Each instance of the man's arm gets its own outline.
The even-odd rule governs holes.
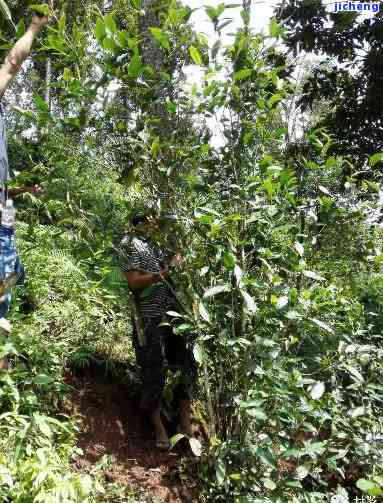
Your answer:
[[[36,185],[30,186],[26,186],[11,188],[8,189],[8,196],[13,198],[25,193],[30,193],[34,195],[41,195],[43,192],[43,188],[42,190],[41,186],[34,184]]]
[[[4,93],[19,70],[22,64],[28,56],[31,50],[34,39],[41,30],[48,22],[48,18],[35,15],[32,19],[32,21],[27,31],[16,43],[7,56],[5,61],[0,70],[0,97],[2,97]]]
[[[127,271],[129,272],[123,272],[128,282],[129,287],[134,290],[137,289],[143,289],[156,283],[160,281],[164,278],[168,277],[169,273],[168,268],[166,268],[161,270],[159,274],[147,273],[135,270]]]

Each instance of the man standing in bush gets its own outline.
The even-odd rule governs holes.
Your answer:
[[[121,268],[125,275],[132,293],[134,306],[133,341],[137,362],[141,369],[142,387],[141,410],[148,414],[155,429],[156,445],[159,449],[169,449],[169,439],[161,418],[161,401],[165,383],[166,369],[181,370],[181,381],[174,391],[174,397],[179,402],[179,431],[188,436],[192,436],[191,419],[191,400],[196,378],[196,366],[192,351],[188,348],[184,338],[174,333],[171,326],[174,322],[165,314],[169,311],[179,311],[179,309],[170,278],[169,267],[177,265],[179,257],[171,257],[154,241],[154,236],[160,229],[160,221],[149,213],[135,213],[131,221],[131,233],[122,240],[120,247],[122,261]],[[165,319],[170,325],[160,326]]]
[[[9,53],[0,69],[0,210],[3,211],[7,197],[16,195],[26,191],[35,192],[36,187],[30,189],[26,188],[14,189],[7,190],[7,183],[10,178],[10,172],[8,163],[7,146],[4,109],[1,100],[4,93],[20,69],[22,64],[29,55],[34,39],[41,30],[48,22],[48,17],[35,15],[28,29],[25,33],[16,43]],[[10,330],[10,326],[5,317],[8,311],[10,302],[10,295],[9,288],[11,284],[11,278],[20,275],[22,269],[15,246],[14,239],[14,229],[8,225],[4,226],[2,218],[0,228],[0,335],[7,335]],[[6,359],[0,359],[0,369],[5,369],[9,366]]]

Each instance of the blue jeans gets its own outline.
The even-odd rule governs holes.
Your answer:
[[[23,267],[20,261],[15,245],[14,230],[5,228],[0,225],[0,281],[2,281],[10,275],[15,272],[23,276]],[[9,289],[0,299],[0,318],[6,316],[8,312],[11,300],[11,292]]]

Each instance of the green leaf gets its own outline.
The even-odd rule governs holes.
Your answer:
[[[34,94],[33,98],[37,108],[40,113],[47,113],[49,112],[49,108],[47,104],[44,99],[37,94]]]
[[[54,380],[52,377],[45,374],[38,374],[37,376],[33,378],[33,382],[36,384],[41,385],[45,385],[50,384],[54,382]]]
[[[274,490],[277,488],[277,484],[276,486],[275,482],[268,478],[262,478],[263,485],[268,489],[273,491]]]
[[[53,430],[50,427],[46,420],[47,418],[37,413],[36,412],[33,416],[35,423],[40,430],[46,437],[51,438],[53,434]]]
[[[200,345],[199,344],[195,344],[193,350],[193,354],[195,359],[198,364],[202,365],[203,361],[203,351]]]
[[[109,50],[113,52],[117,49],[117,47],[113,39],[109,37],[105,37],[102,42],[103,48],[107,50]]]
[[[226,7],[224,3],[220,3],[216,9],[216,17],[219,17],[224,11]]]
[[[312,399],[315,400],[319,400],[323,395],[325,391],[325,386],[323,382],[318,382],[312,387],[310,395]]]
[[[277,463],[275,457],[270,449],[266,448],[257,448],[256,452],[255,453],[258,458],[265,464],[267,464],[276,469],[277,467]]]
[[[185,435],[180,433],[175,435],[170,438],[170,445],[172,449],[181,439],[185,438]]]
[[[221,41],[219,38],[214,44],[212,48],[211,55],[213,61],[216,57],[221,46]]]
[[[181,20],[182,19],[179,15],[177,10],[174,8],[170,8],[168,14],[168,18],[170,23],[174,25],[178,24]]]
[[[72,78],[72,73],[70,69],[66,67],[63,72],[63,80],[67,82],[71,80]]]
[[[211,323],[210,317],[209,313],[206,308],[202,302],[199,302],[198,307],[199,313],[202,319],[208,323]]]
[[[205,35],[201,33],[197,33],[196,37],[199,44],[204,47],[208,48],[209,47],[209,43],[208,39]]]
[[[206,6],[205,9],[206,14],[208,15],[211,20],[212,20],[216,19],[217,15],[216,10],[215,8],[210,6]]]
[[[283,484],[288,487],[298,488],[302,488],[302,484],[297,480],[293,480],[291,481],[287,481]]]
[[[173,311],[167,311],[167,314],[172,317],[181,318],[183,318],[183,315],[177,312]]]
[[[363,479],[359,479],[356,483],[356,486],[362,491],[370,495],[370,496],[374,496],[381,495],[383,492],[382,490],[377,484],[370,480]]]
[[[233,22],[233,19],[231,19],[224,21],[224,22],[217,26],[217,31],[220,31],[227,26]]]
[[[319,190],[327,195],[330,195],[331,197],[331,194],[329,190],[325,187],[321,185],[319,185],[318,188]]]
[[[151,145],[151,152],[153,156],[157,156],[159,152],[161,144],[160,141],[160,137],[158,136],[156,136],[153,141]]]
[[[366,411],[364,406],[359,406],[361,407],[357,407],[351,410],[350,413],[351,418],[355,419],[366,414]]]
[[[303,257],[304,253],[304,246],[299,242],[295,242],[294,245],[294,247],[300,256]]]
[[[282,97],[280,94],[275,94],[268,99],[267,103],[270,108],[274,107],[273,106],[281,101]]]
[[[176,103],[175,103],[171,101],[167,101],[166,103],[166,107],[168,112],[174,114],[177,112],[177,107]]]
[[[312,271],[307,270],[303,270],[302,272],[304,276],[309,277],[307,278],[314,279],[320,281],[325,281],[325,278],[324,278],[316,273]]]
[[[230,291],[230,287],[228,284],[225,284],[221,285],[217,285],[208,289],[204,294],[203,296],[205,299],[208,298],[212,297],[218,294],[225,292],[229,292]]]
[[[28,9],[31,11],[41,15],[44,16],[48,17],[49,16],[51,11],[49,5],[45,4],[33,4],[28,7]]]
[[[232,253],[228,252],[226,252],[223,257],[223,261],[226,268],[230,270],[233,270],[235,266],[236,262],[236,258]]]
[[[310,472],[309,467],[305,466],[306,465],[302,465],[297,467],[296,472],[299,480],[303,480],[309,473]]]
[[[246,132],[243,136],[243,143],[244,145],[248,145],[252,140],[254,136],[255,135],[251,132]],[[256,219],[257,215],[255,215],[254,222]],[[247,222],[250,223],[251,223],[249,218]]]
[[[247,292],[241,289],[241,293],[245,301],[247,309],[250,313],[255,313],[257,310],[257,306],[252,296]]]
[[[117,32],[117,25],[114,17],[112,14],[108,14],[104,16],[104,22],[106,29],[108,29],[111,34],[113,34]]]
[[[129,35],[127,32],[123,31],[118,31],[116,41],[120,47],[124,49],[129,48],[130,38],[129,40]]]
[[[129,77],[135,78],[140,74],[141,68],[142,68],[140,55],[137,52],[132,58],[129,64],[128,69],[128,73]]]
[[[106,35],[105,25],[104,21],[100,18],[98,18],[96,23],[95,30],[95,36],[98,41],[101,42]]]
[[[272,18],[270,22],[269,29],[269,33],[271,37],[275,37],[276,38],[280,36],[282,32],[282,30],[275,18]]]
[[[17,23],[16,32],[16,36],[18,39],[22,37],[25,33],[26,29],[24,20],[20,20],[18,24]]]
[[[130,0],[131,5],[136,9],[141,9],[142,4],[142,0]]]
[[[19,354],[16,348],[10,342],[8,342],[3,345],[4,346],[0,346],[0,353],[1,357],[5,357],[3,356],[14,354],[12,355],[17,355]]]
[[[198,49],[194,46],[190,46],[189,49],[189,53],[195,64],[200,65],[202,64],[202,58],[200,53]]]
[[[332,334],[334,334],[334,330],[325,323],[320,320],[313,318],[309,318],[310,322],[311,321],[319,327],[323,329]]]
[[[267,420],[267,416],[263,410],[254,408],[249,408],[245,409],[246,413],[250,416],[261,421],[265,421]]]
[[[288,297],[286,296],[283,296],[279,297],[277,302],[276,305],[277,309],[281,309],[288,305],[289,301]]]
[[[150,31],[152,35],[159,44],[166,49],[170,49],[170,46],[169,37],[164,31],[157,27],[152,27],[151,26]]]
[[[0,0],[0,9],[4,16],[13,26],[15,29],[15,26],[13,22],[11,13],[5,0]]]
[[[234,73],[234,81],[236,81],[243,80],[247,78],[252,74],[253,70],[249,68],[244,68],[246,69],[242,69]]]
[[[216,477],[218,486],[221,486],[223,483],[225,479],[226,475],[226,469],[222,459],[218,458],[217,462],[216,463]]]
[[[202,446],[200,441],[194,437],[190,437],[189,440],[190,447],[192,451],[195,456],[200,457],[202,452]]]
[[[369,164],[372,168],[373,167],[379,162],[383,161],[383,152],[382,152],[372,155],[369,159]]]

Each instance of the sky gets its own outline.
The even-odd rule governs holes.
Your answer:
[[[210,41],[210,47],[213,45],[211,41],[215,37],[212,23],[205,11],[205,6],[217,7],[220,3],[231,4],[240,4],[237,8],[226,9],[220,18],[222,21],[232,18],[233,22],[224,28],[223,44],[230,44],[232,40],[230,36],[230,32],[235,32],[237,28],[243,24],[240,14],[241,8],[242,0],[183,0],[183,3],[196,10],[192,13],[191,20],[196,31],[202,33],[208,37]],[[274,8],[281,0],[252,0],[251,13],[250,28],[257,32],[262,31],[267,31],[270,20],[273,15]],[[201,85],[204,71],[202,68],[195,65],[191,65],[183,68],[187,78],[186,87],[190,87],[194,84]],[[216,147],[221,146],[226,142],[220,130],[220,117],[219,116],[208,120],[209,127],[214,131],[213,135],[212,142]],[[326,6],[328,12],[335,12],[335,4],[334,0],[322,0],[322,5]],[[360,22],[366,18],[374,16],[374,12],[364,12],[359,14],[358,20]],[[352,3],[359,4],[357,0]]]
[[[203,32],[208,36],[213,34],[212,25],[203,7],[209,5],[215,7],[220,4],[222,0],[183,0],[183,3],[194,9],[199,9],[193,13],[191,19],[194,23],[197,30]],[[269,20],[272,15],[273,9],[273,5],[277,4],[276,0],[254,0],[251,10],[251,27],[260,30],[267,26]],[[221,17],[233,17],[234,19],[233,24],[228,26],[227,32],[229,27],[237,27],[241,20],[240,15],[240,8],[234,8],[232,9],[227,9]],[[225,4],[241,4],[243,0],[226,0]]]
[[[214,39],[214,31],[212,23],[205,11],[205,6],[217,7],[223,0],[183,0],[183,3],[189,6],[193,9],[198,9],[191,15],[191,20],[194,25],[195,30],[207,36],[209,40]],[[273,7],[277,2],[277,0],[253,0],[251,10],[250,28],[256,31],[260,31],[267,30],[268,25],[273,13]],[[241,7],[226,9],[220,18],[223,21],[232,18],[233,22],[224,28],[223,44],[229,44],[231,41],[230,33],[235,32],[237,28],[243,24],[240,14]],[[216,147],[222,146],[226,141],[220,129],[220,114],[218,113],[216,118],[211,118],[207,121],[209,128],[213,131],[212,143]],[[183,70],[187,77],[187,82],[186,86],[190,86],[194,84],[201,85],[204,70],[196,65],[191,65],[184,68]],[[242,4],[242,0],[226,0],[225,4]]]

